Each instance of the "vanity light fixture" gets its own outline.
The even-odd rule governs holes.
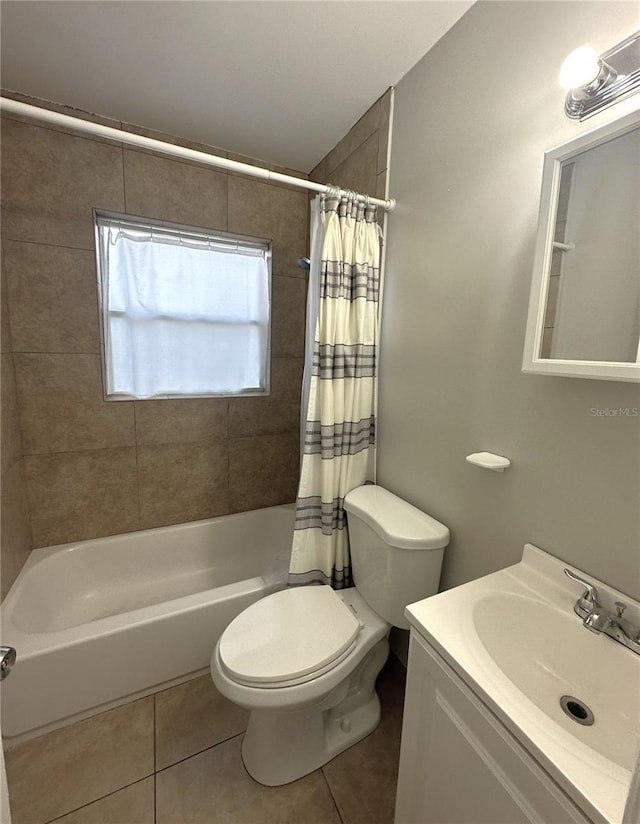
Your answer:
[[[640,90],[640,31],[636,33],[599,56],[591,46],[582,46],[574,50],[566,59],[561,68],[559,78],[560,85],[568,91],[565,103],[565,113],[569,118],[583,120],[618,101]]]

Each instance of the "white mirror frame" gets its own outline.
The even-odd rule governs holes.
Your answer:
[[[537,373],[560,376],[635,382],[640,382],[640,363],[627,363],[598,361],[547,359],[539,357],[542,339],[547,298],[562,163],[578,153],[597,146],[613,138],[627,133],[640,125],[640,96],[628,114],[590,131],[545,153],[543,171],[539,217],[522,370],[527,373]]]

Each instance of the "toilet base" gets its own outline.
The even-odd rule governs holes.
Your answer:
[[[384,638],[376,644],[349,676],[316,705],[297,711],[252,710],[242,746],[242,758],[247,771],[257,782],[269,786],[277,786],[294,781],[314,771],[371,733],[379,723],[381,712],[379,699],[375,691],[375,681],[388,656],[388,640]]]

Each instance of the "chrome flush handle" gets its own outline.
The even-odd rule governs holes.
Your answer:
[[[585,590],[581,597],[577,600],[574,606],[574,610],[582,619],[594,610],[600,607],[599,594],[597,588],[592,584],[586,580],[579,577],[569,569],[565,568],[564,573],[572,580],[584,586]]]

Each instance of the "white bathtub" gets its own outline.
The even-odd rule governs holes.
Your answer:
[[[293,504],[33,551],[0,609],[2,643],[16,647],[19,657],[10,677],[1,684],[2,730],[6,737],[32,735],[135,696],[149,692],[208,667],[213,646],[228,623],[247,606],[285,582],[293,525]]]

